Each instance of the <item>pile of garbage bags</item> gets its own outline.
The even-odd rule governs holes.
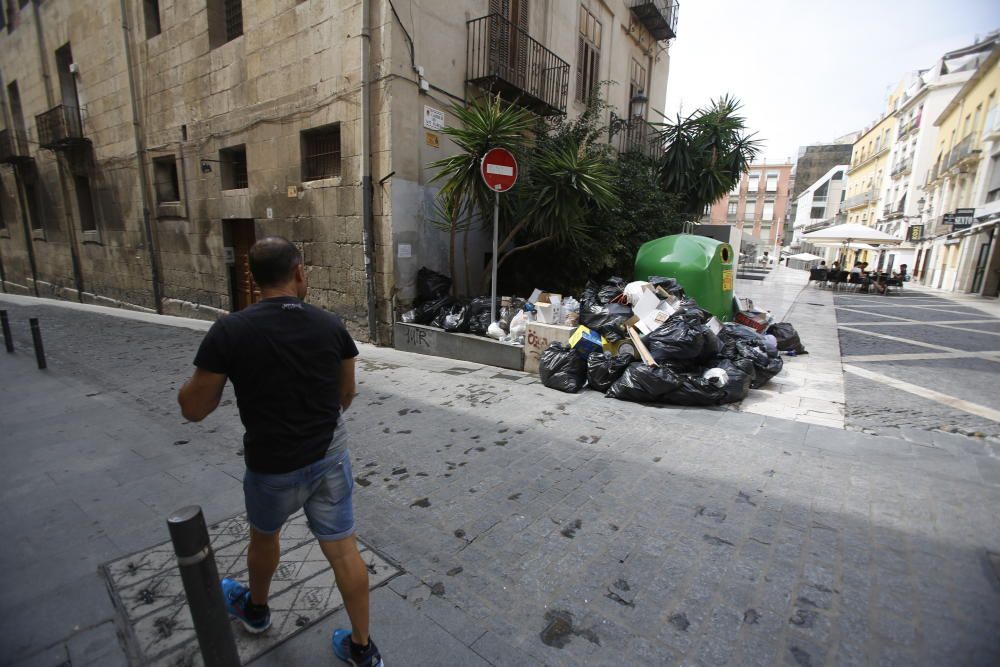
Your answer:
[[[619,400],[689,406],[711,406],[743,401],[751,390],[762,387],[783,368],[782,352],[788,355],[807,353],[791,323],[773,323],[762,332],[750,326],[732,322],[723,323],[704,310],[672,279],[653,277],[648,281],[628,283],[616,277],[601,285],[589,283],[580,300],[580,324],[601,336],[603,345],[597,347],[591,338],[573,336],[570,345],[554,343],[540,357],[540,375],[544,386],[573,394],[587,386]],[[630,340],[638,348],[636,352],[615,353],[616,343]]]

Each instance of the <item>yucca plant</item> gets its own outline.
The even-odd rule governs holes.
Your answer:
[[[660,186],[664,192],[677,197],[687,220],[696,220],[705,208],[730,192],[760,152],[760,142],[746,132],[745,120],[739,113],[742,104],[732,96],[724,96],[686,117],[678,115],[676,121],[656,124],[664,148],[659,167]]]

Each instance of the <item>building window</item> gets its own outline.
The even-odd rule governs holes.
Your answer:
[[[149,39],[160,34],[161,32],[160,15],[159,0],[143,0],[144,16],[145,20],[146,38]]]
[[[752,221],[755,219],[756,207],[756,201],[747,201],[745,207],[744,216],[744,220],[748,221]]]
[[[767,221],[773,220],[774,216],[774,201],[765,201],[763,205],[762,216],[762,220]]]
[[[825,206],[813,206],[810,211],[810,219],[822,219],[826,217],[825,213],[826,211]]]
[[[634,57],[631,61],[630,72],[629,96],[625,106],[631,116],[632,111],[631,108],[632,100],[637,95],[645,90],[646,74],[646,70]]]
[[[302,180],[307,181],[339,177],[341,173],[341,136],[339,123],[301,132]]]
[[[580,10],[578,45],[578,53],[576,79],[576,99],[581,102],[587,103],[593,94],[597,92],[599,79],[600,57],[600,52],[602,36],[602,26],[595,16],[581,5]]]
[[[226,148],[219,151],[219,155],[221,182],[221,190],[227,190],[248,188],[248,176],[246,152],[245,144],[233,147]]]
[[[19,93],[19,89],[16,81],[12,81],[7,87],[8,97],[13,121],[16,146],[20,155],[29,155],[28,151],[26,127]]]
[[[35,186],[34,182],[28,182],[27,179],[24,183],[25,198],[27,203],[28,215],[30,226],[33,231],[42,231],[43,227],[39,213],[38,193]]]
[[[761,175],[760,172],[750,172],[748,179],[748,187],[747,192],[759,192],[759,180]]]
[[[730,201],[728,204],[727,215],[731,216],[735,216],[737,214],[738,202],[736,201]]]
[[[175,157],[171,155],[153,159],[154,182],[157,204],[180,203],[180,191],[177,166]]]
[[[766,192],[776,192],[778,187],[778,180],[779,176],[778,172],[772,172],[768,171],[766,178]]]
[[[993,156],[990,162],[990,170],[986,196],[987,203],[1000,199],[1000,156]]]
[[[210,48],[215,48],[235,39],[243,34],[242,0],[208,0],[207,8]]]
[[[89,179],[86,175],[75,175],[74,180],[78,207],[80,216],[81,228],[83,232],[92,232],[97,231],[97,221]]]

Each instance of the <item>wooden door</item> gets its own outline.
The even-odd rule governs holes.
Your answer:
[[[240,310],[260,300],[260,292],[252,277],[249,265],[249,250],[255,242],[254,220],[234,220],[226,222],[230,227],[230,236],[233,248],[234,266],[234,310]]]

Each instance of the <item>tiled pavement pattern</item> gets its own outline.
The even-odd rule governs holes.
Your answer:
[[[917,431],[912,442],[725,410],[654,408],[604,399],[597,393],[558,394],[517,373],[362,346],[361,393],[350,413],[360,535],[373,548],[406,571],[373,594],[373,634],[393,664],[509,665],[731,664],[735,665],[996,664],[1000,659],[1000,580],[997,572],[1000,547],[1000,453],[992,442],[945,433]],[[96,573],[96,565],[164,541],[163,516],[180,505],[200,501],[212,522],[239,513],[239,427],[231,403],[201,425],[178,423],[172,399],[200,337],[199,333],[36,306],[9,308],[17,326],[19,353],[0,360],[5,379],[0,410],[0,461],[6,476],[0,534],[5,541],[0,664],[45,665],[70,657],[73,665],[116,665],[95,652],[115,643],[115,613]],[[259,666],[328,661],[328,631],[344,617],[339,612],[253,662]],[[27,350],[27,316],[42,317],[51,370],[40,376]]]
[[[124,609],[134,661],[140,664],[168,667],[196,667],[202,664],[172,546],[169,542],[117,560],[107,565],[105,570],[120,608]],[[253,637],[240,630],[238,623],[231,622],[241,660],[245,664],[343,606],[343,601],[328,563],[317,542],[313,539],[303,514],[298,512],[282,530],[281,541],[282,557],[272,584],[269,604],[272,616],[272,628],[261,637]],[[235,517],[209,526],[209,533],[219,575],[246,583],[246,553],[249,537],[249,529],[244,517]],[[362,556],[369,570],[369,585],[376,588],[399,571],[362,545]]]
[[[941,295],[908,289],[887,297],[859,294],[839,294],[835,297],[843,364],[887,376],[995,411],[1000,409],[1000,318],[975,306],[974,302],[954,300]],[[888,435],[911,433],[916,430],[938,429],[995,438],[1000,437],[1000,422],[924,396],[895,389],[873,379],[848,372],[844,377],[847,403],[847,424],[851,428]]]

